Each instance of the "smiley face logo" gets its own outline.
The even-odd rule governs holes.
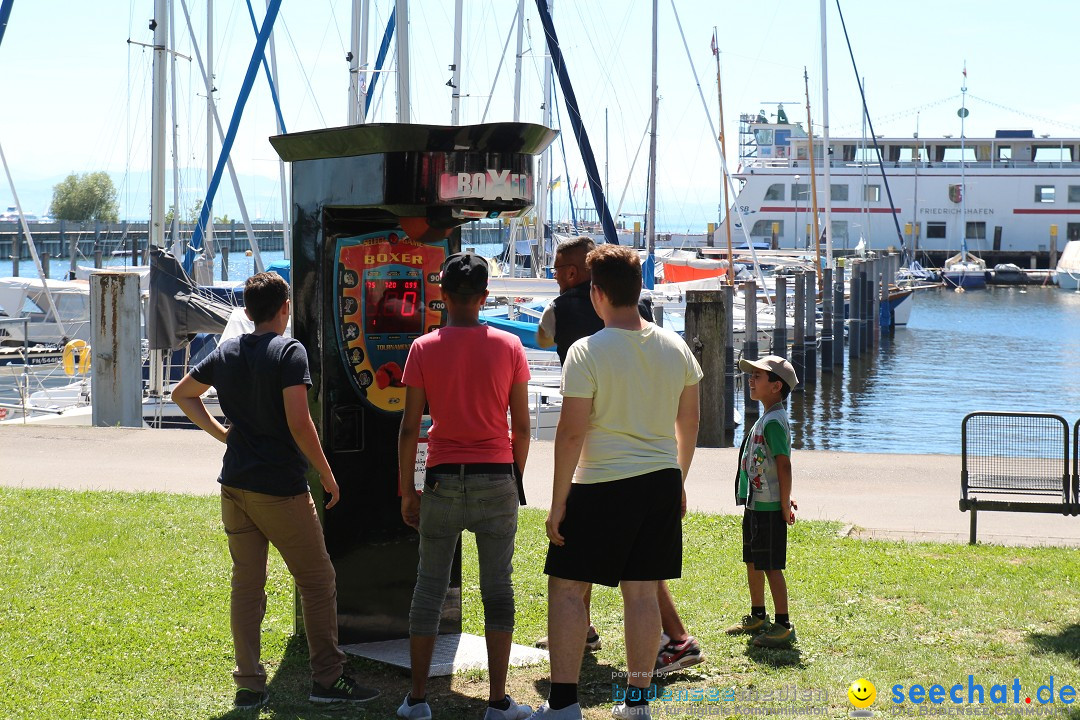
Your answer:
[[[851,684],[848,689],[847,694],[849,700],[854,707],[861,709],[865,709],[874,703],[876,699],[876,688],[870,681],[864,678],[860,678]]]

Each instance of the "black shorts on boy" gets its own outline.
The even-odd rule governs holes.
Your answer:
[[[550,543],[544,570],[545,574],[564,579],[617,587],[621,581],[648,581],[674,579],[681,576],[682,556],[681,498],[682,490],[681,472],[677,467],[612,481],[572,484],[566,501],[566,513],[559,530],[566,543],[560,547]]]
[[[758,510],[746,509],[743,516],[742,527],[743,550],[742,559],[744,563],[753,563],[755,570],[764,571],[786,569],[786,559],[787,525],[780,510]]]

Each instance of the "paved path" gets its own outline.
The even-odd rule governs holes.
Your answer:
[[[204,433],[186,430],[156,430],[74,427],[9,426],[0,427],[0,485],[22,487],[215,494],[223,446]],[[853,526],[851,533],[867,537],[966,542],[969,516],[958,511],[960,456],[863,454],[796,450],[793,455],[794,491],[802,518],[840,521]],[[1051,544],[1080,547],[1080,517],[1019,513],[980,513],[980,541],[1018,545]],[[716,513],[739,513],[733,499],[733,476],[738,449],[698,449],[687,483],[688,503],[692,510]],[[531,507],[545,508],[549,499],[554,450],[551,442],[534,442],[526,475],[526,488]],[[347,479],[338,478],[347,493]]]

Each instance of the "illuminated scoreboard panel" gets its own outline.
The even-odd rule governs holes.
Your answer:
[[[342,360],[356,393],[372,406],[383,411],[400,412],[404,407],[405,388],[401,379],[410,346],[417,337],[444,325],[444,308],[439,281],[439,271],[448,251],[448,242],[419,243],[409,239],[401,229],[337,240],[338,269],[335,286],[338,309],[337,331]]]

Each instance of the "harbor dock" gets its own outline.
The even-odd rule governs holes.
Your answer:
[[[970,517],[959,511],[961,459],[959,455],[907,455],[798,450],[793,453],[794,491],[801,519],[840,522],[842,534],[857,538],[966,543]],[[214,496],[223,446],[204,433],[185,430],[153,430],[120,428],[7,426],[0,429],[0,455],[3,459],[0,483],[8,487],[131,492],[166,492]],[[980,512],[980,542],[1010,545],[1047,545],[1080,547],[1080,517]],[[734,477],[738,448],[698,448],[686,484],[689,511],[723,514],[742,514],[734,502]],[[553,443],[534,440],[524,478],[529,507],[547,509],[553,468]],[[344,494],[349,491],[349,478],[338,477]]]

